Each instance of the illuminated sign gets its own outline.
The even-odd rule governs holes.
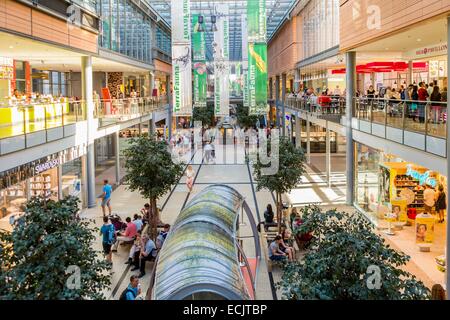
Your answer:
[[[407,168],[407,170],[406,175],[418,180],[420,185],[424,185],[427,184],[434,188],[435,186],[436,188],[437,182],[435,178],[430,177],[430,172],[432,171],[426,171],[425,173],[421,174],[421,173],[417,171],[412,169],[412,165],[408,163]]]

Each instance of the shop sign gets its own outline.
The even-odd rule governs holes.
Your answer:
[[[406,53],[405,54],[406,57],[416,58],[429,57],[434,56],[443,55],[447,53],[448,47],[447,43],[442,43],[438,44],[425,47],[410,51]]]
[[[249,99],[249,114],[254,115],[262,115],[266,114],[268,110],[267,103],[268,94],[267,91],[267,81],[268,77],[267,70],[267,44],[254,44],[249,44],[248,57],[248,72],[249,76],[248,81]]]
[[[427,184],[434,188],[436,187],[437,183],[436,179],[430,177],[430,171],[427,171],[423,174],[417,171],[412,169],[412,165],[408,164],[407,166],[407,170],[406,175],[418,180],[420,185],[424,185]]]
[[[37,175],[43,172],[51,169],[57,167],[60,163],[60,161],[58,157],[57,159],[53,159],[42,164],[39,164],[35,166],[34,171],[36,175]]]

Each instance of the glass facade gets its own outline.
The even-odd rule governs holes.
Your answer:
[[[303,19],[303,58],[305,59],[335,46],[339,45],[339,0],[311,0],[304,10]]]
[[[156,30],[156,47],[161,51],[166,54],[170,56],[171,54],[171,35],[161,29],[162,28],[157,27]]]
[[[32,80],[32,91],[47,95],[48,94],[55,96],[68,96],[70,92],[70,88],[69,73],[59,72],[53,71],[49,71],[48,75],[45,79],[41,78],[36,78]],[[33,73],[38,73],[43,71],[33,70]]]
[[[130,1],[124,0],[99,0],[97,3],[98,14],[101,15],[101,35],[99,38],[100,46],[120,53],[130,57],[147,63],[151,63],[152,59],[151,51],[153,46],[151,42],[152,36],[151,23],[150,18],[145,15],[134,5]]]

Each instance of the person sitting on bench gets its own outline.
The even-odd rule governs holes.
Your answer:
[[[269,248],[269,259],[273,261],[285,261],[287,258],[288,256],[289,255],[280,250],[280,246],[282,239],[280,235],[277,235],[274,240],[274,241],[270,243]]]
[[[142,237],[143,241],[142,242],[144,245],[141,251],[139,258],[139,267],[135,266],[131,271],[135,270],[140,269],[139,279],[140,278],[142,278],[145,274],[145,267],[146,261],[150,261],[155,259],[157,255],[157,249],[155,244],[153,240],[149,238],[150,237],[146,234],[145,233]]]
[[[277,225],[274,221],[274,213],[271,204],[268,204],[266,209],[264,213],[264,222],[265,230],[267,231],[269,226],[277,226]]]
[[[124,233],[120,232],[117,233],[117,240],[115,244],[114,250],[117,250],[118,245],[120,241],[131,242],[129,241],[134,241],[137,233],[137,229],[136,225],[132,222],[130,217],[127,217],[126,220],[127,225],[126,229]]]

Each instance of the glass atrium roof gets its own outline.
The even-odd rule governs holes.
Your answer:
[[[213,13],[214,3],[228,3],[230,10],[230,60],[234,61],[238,61],[242,60],[241,18],[243,14],[246,14],[246,5],[247,1],[239,0],[191,0],[191,15],[196,13],[203,14],[206,25],[207,60],[213,60],[212,55],[212,49],[211,45],[213,38],[213,34],[211,31],[211,17]],[[266,0],[267,26],[267,38],[269,39],[283,21],[286,15],[296,0]],[[146,0],[170,26],[171,21],[170,4],[172,0]]]

